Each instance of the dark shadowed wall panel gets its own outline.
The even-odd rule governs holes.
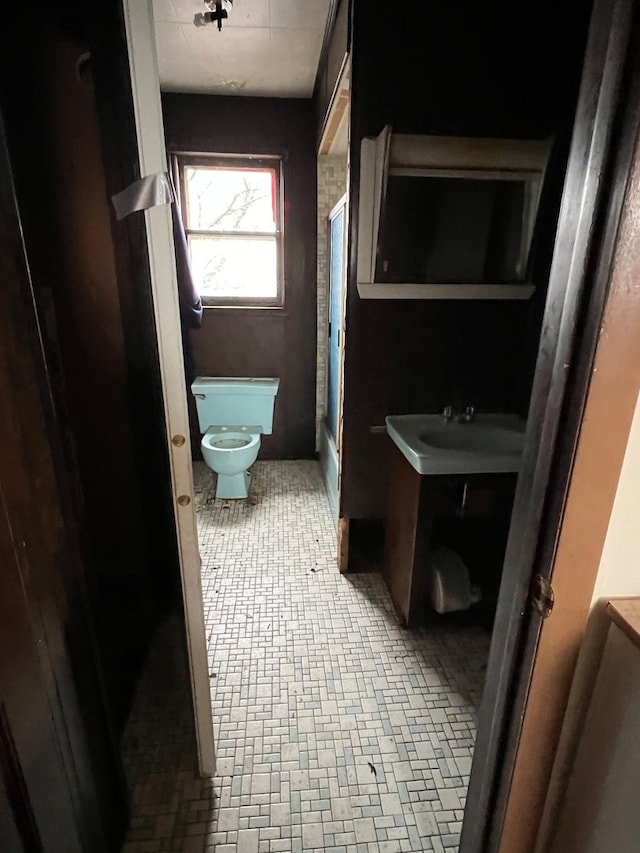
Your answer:
[[[48,177],[41,184],[51,193],[50,202],[58,215],[50,221],[51,240],[55,247],[55,267],[48,270],[70,416],[80,464],[85,474],[83,488],[100,570],[108,574],[142,572],[145,564],[144,539],[139,535],[141,498],[135,472],[128,395],[125,347],[99,135],[90,78],[80,82],[75,67],[81,50],[77,44],[51,35],[42,59],[42,127],[46,142],[42,150],[42,166]]]
[[[285,304],[283,309],[255,308],[206,308],[201,329],[191,332],[196,371],[200,375],[226,376],[271,376],[280,378],[280,387],[276,402],[273,436],[263,436],[260,458],[305,458],[315,453],[316,241],[316,176],[314,116],[311,101],[294,99],[265,99],[164,93],[162,98],[167,147],[170,152],[188,152],[230,154],[274,155],[282,157],[284,186],[284,254]],[[193,445],[197,454],[200,441],[193,406],[190,402]]]
[[[4,851],[90,850],[100,853],[120,848],[127,818],[126,793],[120,760],[116,752],[88,610],[85,580],[91,569],[84,561],[71,504],[72,474],[61,451],[63,440],[54,409],[34,304],[34,297],[5,138],[4,103],[0,109],[0,401],[0,676],[0,797],[6,791],[0,812],[10,808],[22,842],[0,830],[0,848]],[[11,38],[34,63],[38,53],[33,25],[27,42],[17,28],[10,28]],[[7,84],[6,67],[0,59],[0,82]],[[2,58],[8,56],[4,40]]]
[[[105,169],[91,73],[78,77],[76,62],[87,47],[84,39],[71,37],[53,23],[24,10],[15,29],[15,45],[22,45],[4,71],[13,83],[3,91],[9,143],[39,319],[43,334],[57,417],[64,430],[67,473],[72,483],[86,561],[84,565],[109,699],[116,729],[124,724],[141,663],[156,619],[175,596],[176,574],[170,549],[162,544],[172,535],[160,513],[153,512],[149,492],[160,494],[165,482],[151,483],[141,476],[140,461],[148,463],[152,453],[148,439],[141,453],[136,446],[134,430],[150,435],[155,426],[147,408],[143,425],[134,421],[132,402],[145,394],[149,383],[132,381],[129,343],[124,327],[130,307],[122,298],[117,273]],[[130,320],[136,331],[134,349],[151,329]]]

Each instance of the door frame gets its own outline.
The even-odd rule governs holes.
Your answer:
[[[349,189],[350,147],[349,143],[351,106],[351,54],[347,51],[343,56],[332,93],[327,106],[325,119],[322,125],[316,156],[336,156],[334,146],[344,121],[347,135],[346,151],[337,155],[345,158],[346,166],[345,192],[331,209],[324,221],[330,224],[331,218],[340,205],[344,203],[344,249],[343,276],[340,311],[341,315],[342,343],[340,353],[338,376],[339,394],[336,433],[334,445],[337,461],[337,493],[334,511],[338,527],[338,564],[341,572],[346,569],[345,533],[348,529],[348,520],[341,517],[342,451],[343,416],[347,289],[350,260],[348,243],[350,214]],[[325,43],[331,40],[338,4],[336,1],[330,9],[325,37]],[[327,262],[326,280],[330,274],[330,228],[328,228],[325,239]],[[323,465],[323,453],[329,452],[325,444],[327,436],[320,434],[320,458]],[[321,431],[325,431],[326,403],[325,399],[321,419]],[[331,308],[327,305],[327,320]],[[323,65],[321,56],[319,68]],[[325,375],[325,385],[329,375]]]
[[[171,486],[183,599],[199,770],[202,777],[215,774],[215,752],[199,547],[194,500],[193,471],[177,285],[177,274],[170,207],[166,203],[144,210],[152,303],[155,320],[163,398],[166,439],[169,450]],[[168,172],[160,94],[160,85],[154,31],[152,0],[122,0],[141,177]]]
[[[570,466],[566,461],[552,481],[552,473],[560,451],[560,436],[572,459],[579,427],[566,418],[572,372],[579,358],[577,328],[583,310],[587,310],[587,273],[591,252],[597,240],[597,220],[602,208],[603,172],[611,154],[613,126],[622,73],[622,60],[616,57],[616,50],[624,54],[629,27],[628,16],[633,0],[596,0],[561,212],[529,419],[524,457],[505,562],[514,569],[501,591],[495,623],[502,629],[494,633],[461,842],[461,853],[496,850],[491,834],[500,821],[506,796],[505,771],[514,765],[505,753],[510,733],[519,726],[521,709],[516,700],[519,672],[522,683],[530,677],[530,668],[522,657],[529,639],[539,630],[539,620],[531,615],[530,582],[533,575],[545,568],[536,564],[537,548],[545,534],[556,535],[561,515],[551,516],[546,494],[560,496],[556,510],[561,514]],[[152,29],[147,30],[147,41],[152,43]],[[123,0],[125,7],[133,4],[133,0]]]
[[[323,372],[324,390],[319,432],[319,459],[329,502],[334,519],[339,527],[340,521],[341,462],[343,408],[344,333],[346,308],[347,242],[348,212],[347,193],[345,192],[324,218],[326,229],[325,241],[326,249],[326,262],[325,279],[327,298],[327,303],[320,333],[326,345],[325,368]],[[330,363],[331,352],[329,330],[331,323],[331,249],[332,245],[331,230],[333,221],[341,211],[343,215],[342,247],[343,251],[338,311],[340,318],[341,340],[337,355],[336,372],[337,392],[335,404],[335,436],[331,434],[328,418]]]
[[[556,238],[527,426],[522,468],[517,488],[486,677],[460,845],[460,853],[492,853],[499,848],[518,741],[534,664],[542,619],[533,606],[535,576],[550,578],[587,392],[586,378],[591,368],[608,285],[607,240],[614,231],[630,163],[619,162],[613,172],[611,164],[619,142],[621,101],[631,38],[634,0],[596,0],[593,7]],[[602,223],[609,203],[614,220],[609,222],[609,237]],[[601,249],[605,263],[598,276],[595,259]],[[610,192],[607,179],[614,177],[614,186]]]

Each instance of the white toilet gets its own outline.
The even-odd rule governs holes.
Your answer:
[[[251,474],[247,470],[256,460],[260,445],[260,434],[272,434],[275,397],[279,387],[279,379],[267,378],[231,378],[198,376],[192,384],[191,389],[195,399],[200,430],[203,434],[201,449],[205,464],[218,474],[215,497],[225,499],[239,499],[247,497]]]

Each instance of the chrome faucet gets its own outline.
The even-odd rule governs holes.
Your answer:
[[[448,405],[443,408],[442,415],[443,419],[447,424],[453,421],[457,423],[470,423],[474,421],[475,417],[475,409],[473,405],[466,405],[464,412],[455,413],[453,406]]]
[[[452,405],[448,405],[443,408],[442,416],[445,422],[445,423],[449,423],[453,419],[454,415],[454,411]]]

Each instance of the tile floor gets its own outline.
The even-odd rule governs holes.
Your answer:
[[[189,682],[172,633],[180,629],[177,617],[158,634],[124,738],[128,779],[133,791],[133,820],[123,853],[201,853],[253,853],[325,851],[332,853],[394,853],[398,851],[457,851],[474,739],[476,709],[479,703],[490,637],[486,628],[445,624],[408,631],[400,628],[379,574],[339,575],[335,564],[336,537],[317,462],[309,461],[257,462],[249,502],[214,501],[212,475],[203,463],[195,463],[195,479],[218,765],[217,777],[201,781],[193,771],[195,761],[190,713],[183,700]]]

